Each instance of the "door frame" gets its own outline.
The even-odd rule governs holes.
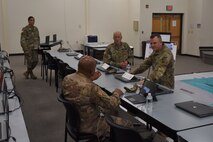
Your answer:
[[[182,51],[181,53],[182,49],[182,36],[183,30],[182,32],[183,26],[183,13],[152,13],[152,18],[153,20],[153,15],[179,15],[180,17],[180,46],[178,51],[177,49],[177,54],[181,55]]]

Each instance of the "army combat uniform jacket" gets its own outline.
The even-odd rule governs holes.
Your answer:
[[[26,26],[22,29],[21,36],[21,38],[20,43],[21,41],[21,46],[24,52],[26,60],[27,60],[27,65],[29,69],[34,69],[38,62],[38,49],[40,44],[40,40],[38,28],[34,26],[32,27],[28,25]]]
[[[91,80],[81,73],[77,72],[78,73],[71,74],[65,77],[63,81],[63,87],[64,97],[72,103],[76,105],[78,110],[79,110],[81,120],[80,123],[80,131],[83,132],[87,132],[97,134],[97,136],[102,136],[106,135],[107,132],[109,132],[109,127],[106,122],[105,123],[104,117],[100,117],[100,111],[107,112],[109,112],[109,110],[113,110],[117,108],[119,106],[120,102],[119,93],[118,95],[115,91],[112,95],[113,96],[108,96],[102,89],[91,81]]]
[[[160,84],[168,87],[172,89],[174,88],[174,59],[170,49],[165,46],[163,46],[161,50],[157,52],[153,52],[147,59],[145,59],[143,63],[141,63],[139,67],[132,71],[130,72],[133,74],[138,74],[143,72],[149,68],[151,65],[152,67],[152,72],[148,77],[150,80]]]
[[[131,49],[127,43],[123,42],[122,41],[120,46],[118,46],[114,43],[110,44],[106,49],[104,53],[103,60],[104,62],[113,66],[120,67],[119,64],[120,63],[124,61],[128,61],[130,63],[132,56],[133,58],[133,54],[131,50]]]
[[[30,50],[37,49],[39,48],[40,40],[38,28],[34,26],[32,27],[28,25],[26,26],[22,29],[21,38],[21,45],[23,49],[24,52],[29,52]]]

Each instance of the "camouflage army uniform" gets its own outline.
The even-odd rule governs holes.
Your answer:
[[[80,130],[82,132],[87,132],[97,134],[97,136],[105,136],[109,131],[109,127],[106,122],[105,123],[104,117],[100,117],[100,110],[102,110],[102,112],[108,112],[115,109],[119,106],[120,103],[119,94],[115,92],[111,95],[113,96],[108,96],[102,89],[91,81],[91,80],[81,73],[77,72],[78,73],[71,74],[65,77],[63,81],[63,90],[65,98],[76,105],[79,111],[81,119]]]
[[[160,84],[168,87],[173,89],[174,87],[174,61],[173,56],[170,50],[170,49],[165,46],[163,46],[161,50],[157,52],[153,52],[147,59],[145,59],[143,63],[141,63],[139,67],[132,71],[131,72],[132,74],[136,74],[141,73],[148,69],[151,65],[153,71],[149,76],[148,78],[153,81]]]
[[[28,25],[22,29],[21,38],[21,45],[23,49],[25,56],[25,58],[27,62],[28,73],[29,75],[36,66],[38,62],[38,50],[40,42],[39,32],[37,27],[34,26],[32,27]]]
[[[124,42],[123,43],[122,41],[120,46],[118,46],[114,43],[110,44],[106,49],[104,53],[103,59],[105,63],[118,67],[120,67],[119,64],[120,62],[127,61],[130,63],[131,61],[132,55],[133,57],[132,53],[133,54],[128,44]]]

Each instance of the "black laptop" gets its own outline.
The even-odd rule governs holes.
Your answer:
[[[57,35],[55,34],[53,34],[53,42],[56,42],[57,40]]]
[[[151,94],[153,97],[153,101],[157,101],[156,93],[156,89],[157,85],[156,84],[151,82],[151,81],[145,79],[144,82],[143,86],[140,89],[140,93],[127,96],[124,97],[134,104],[136,104],[145,103],[146,101],[146,97],[148,93],[152,93]]]
[[[50,36],[49,35],[45,37],[45,44],[47,44],[48,45],[50,40]]]
[[[113,73],[121,74],[125,72],[125,71],[122,70],[118,68],[114,67],[111,66],[106,69],[104,68],[100,65],[101,66],[97,66],[97,69],[101,71],[106,73],[107,74],[115,74]]]
[[[194,115],[201,118],[203,117],[212,116],[213,114],[213,107],[197,102],[191,101],[186,101],[184,102],[176,103],[175,105],[176,107],[181,109]]]

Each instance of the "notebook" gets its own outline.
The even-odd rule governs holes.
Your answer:
[[[194,115],[201,118],[203,117],[212,116],[213,114],[213,107],[203,104],[202,104],[198,102],[190,101],[186,101],[184,102],[176,103],[175,105],[176,107],[181,109]]]
[[[144,83],[140,90],[140,93],[127,96],[124,97],[129,100],[131,102],[135,104],[144,103],[146,102],[146,97],[148,93],[152,93],[151,94],[153,97],[153,101],[157,101],[156,94],[156,86],[158,86],[154,83],[150,81],[145,79],[144,82]]]
[[[136,82],[140,80],[140,79],[135,76],[130,80],[127,79],[121,76],[124,74],[114,74],[114,77],[117,79],[127,83],[132,82]]]

